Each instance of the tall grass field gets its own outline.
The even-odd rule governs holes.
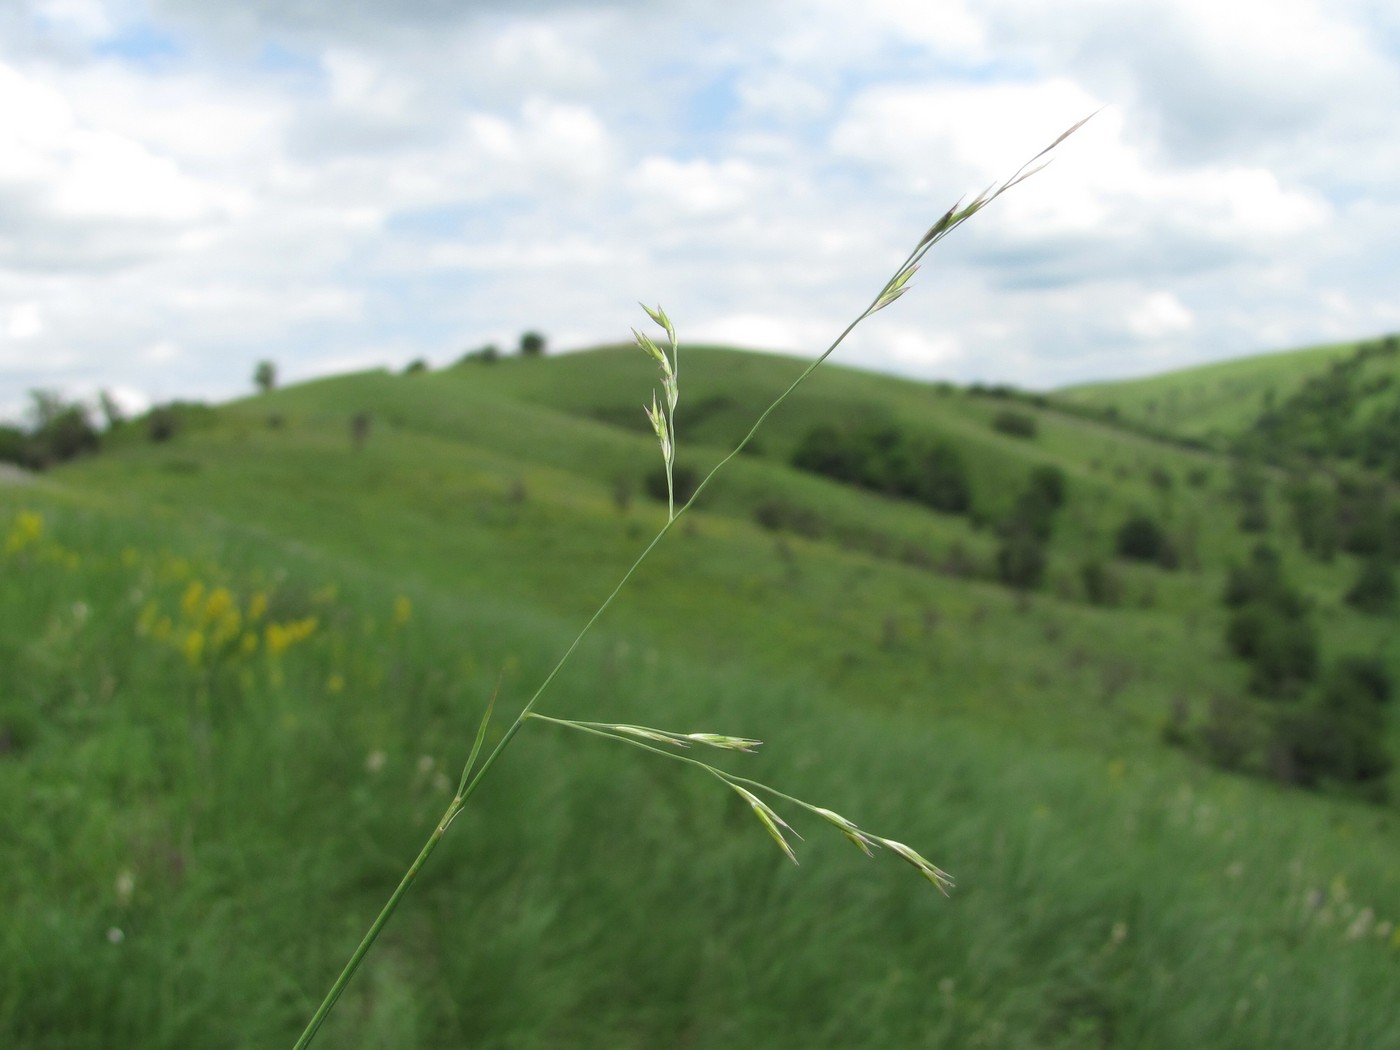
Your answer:
[[[1383,1047],[1400,1045],[1400,817],[1393,802],[1222,771],[1163,739],[1174,722],[1203,720],[1217,698],[1247,695],[1247,668],[1227,648],[1222,590],[1262,535],[1310,598],[1324,654],[1361,654],[1400,670],[1393,619],[1362,614],[1345,597],[1361,557],[1309,558],[1288,524],[1284,474],[1265,469],[1266,532],[1240,532],[1229,456],[1172,444],[1057,406],[834,369],[817,375],[659,547],[540,703],[540,713],[767,740],[758,754],[720,755],[720,763],[905,841],[958,878],[950,898],[793,812],[800,866],[787,862],[734,791],[677,764],[531,722],[458,819],[318,1036],[333,1047]],[[103,452],[0,492],[0,883],[0,1045],[8,1047],[289,1047],[444,810],[489,699],[517,709],[668,513],[648,489],[656,442],[636,404],[651,367],[633,348],[472,364],[421,374],[340,376],[192,414],[174,437],[153,442],[137,423],[110,434]],[[951,515],[794,468],[791,456],[813,427],[830,418],[869,420],[958,445],[973,482],[970,508]],[[707,470],[800,364],[717,347],[689,354],[686,379],[693,424],[676,464]],[[995,578],[1000,526],[1030,471],[1058,467],[1068,486],[1038,586],[1013,588]],[[1122,521],[1142,511],[1165,523],[1179,547],[1175,568],[1119,557],[1114,542]],[[1112,574],[1113,601],[1089,600],[1081,571],[1093,562]],[[1034,421],[1032,437],[1000,425],[1008,408]],[[375,421],[361,443],[348,426],[358,412]]]

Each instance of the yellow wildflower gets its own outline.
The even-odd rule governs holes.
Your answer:
[[[210,592],[204,602],[203,613],[203,619],[205,623],[213,623],[222,618],[230,609],[235,607],[233,596],[227,588],[220,586]]]
[[[202,661],[205,645],[205,639],[203,633],[197,629],[187,632],[181,644],[181,648],[188,663],[193,667],[198,667]]]
[[[40,513],[31,511],[21,511],[12,525],[6,541],[6,553],[16,553],[30,546],[37,544],[42,537],[44,529],[44,519]]]
[[[203,582],[196,579],[189,583],[181,599],[181,609],[185,619],[191,622],[198,621],[204,598],[205,588]]]

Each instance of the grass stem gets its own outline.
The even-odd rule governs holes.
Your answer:
[[[529,719],[533,717],[629,743],[706,769],[750,800],[761,819],[791,858],[792,852],[771,820],[782,822],[743,785],[764,791],[820,814],[827,812],[756,782],[726,774],[707,763],[586,725],[535,714],[537,703],[570,660],[579,645],[672,527],[694,504],[713,478],[748,445],[769,417],[821,366],[862,322],[900,297],[927,251],[996,197],[1040,169],[1032,166],[1085,122],[1079,121],[1003,183],[988,188],[966,205],[954,205],[932,225],[871,301],[806,369],[763,411],[740,441],[700,482],[678,511],[675,507],[671,471],[676,437],[669,425],[675,406],[674,373],[668,388],[667,435],[663,440],[668,485],[668,518],[587,621],[476,770],[471,769],[485,734],[484,720],[458,790],[436,828],[361,941],[293,1049],[307,1047],[421,869],[471,795]],[[937,869],[901,844],[879,839],[919,867],[938,886]],[[664,313],[643,306],[655,321],[666,328],[674,354],[676,345],[674,330]]]

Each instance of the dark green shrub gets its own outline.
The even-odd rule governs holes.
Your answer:
[[[1305,597],[1291,587],[1284,577],[1281,557],[1276,549],[1265,543],[1257,543],[1251,551],[1250,561],[1245,566],[1233,565],[1229,569],[1223,601],[1229,607],[1238,608],[1251,603],[1259,603],[1270,607],[1290,617],[1300,617],[1307,613],[1309,604]]]
[[[1031,536],[1038,542],[1043,544],[1049,541],[1053,532],[1054,518],[1054,509],[1039,491],[1028,489],[1019,494],[1011,512],[999,525],[999,531],[1004,535],[1022,533]]]
[[[889,424],[868,424],[844,430],[826,423],[810,430],[799,443],[790,460],[795,467],[895,497],[911,499],[944,513],[964,513],[971,507],[971,486],[967,469],[956,448],[944,442],[909,439],[901,430]]]
[[[971,484],[969,475],[961,455],[954,446],[939,442],[926,446],[918,457],[918,474],[910,494],[920,502],[936,510],[951,514],[965,513],[971,506]]]
[[[1058,509],[1062,507],[1067,497],[1067,482],[1065,473],[1061,468],[1051,465],[1041,465],[1032,469],[1029,476],[1028,489],[1038,494],[1051,509]]]
[[[477,363],[484,364],[492,364],[497,362],[501,355],[499,348],[494,344],[487,344],[475,350],[469,351],[458,359],[457,365],[465,365]]]
[[[1383,705],[1391,699],[1393,687],[1391,678],[1383,661],[1377,657],[1350,656],[1342,658],[1333,667],[1329,676],[1328,693],[1352,693],[1365,698],[1373,705]]]
[[[1226,637],[1233,654],[1251,663],[1250,690],[1259,695],[1271,697],[1297,696],[1317,675],[1319,654],[1316,630],[1306,617],[1294,617],[1261,603],[1250,603],[1234,612],[1227,627]]]
[[[1363,561],[1356,579],[1344,598],[1347,603],[1362,612],[1371,615],[1386,615],[1395,611],[1400,594],[1396,581],[1394,568],[1386,558],[1379,556],[1372,556]]]
[[[178,433],[181,427],[181,419],[175,409],[169,406],[156,406],[150,410],[146,418],[147,433],[151,441],[157,443],[162,443],[171,439]]]
[[[996,553],[997,576],[1002,583],[1020,590],[1030,590],[1038,587],[1044,576],[1047,561],[1044,544],[1030,532],[1014,528],[1004,535]]]
[[[1166,533],[1154,519],[1144,514],[1137,514],[1125,520],[1117,531],[1115,548],[1119,556],[1138,561],[1156,563],[1166,568],[1175,568],[1177,563],[1176,553]]]
[[[39,424],[29,435],[30,454],[36,466],[45,466],[70,460],[84,454],[96,452],[100,446],[100,437],[86,407],[78,403],[66,403],[58,402],[50,412],[42,413]]]
[[[1385,493],[1376,485],[1343,484],[1339,499],[1340,505],[1338,513],[1342,549],[1365,558],[1392,553],[1395,546],[1392,521],[1388,509]]]
[[[1263,468],[1256,462],[1240,458],[1235,464],[1232,480],[1231,494],[1240,506],[1238,525],[1243,532],[1262,532],[1268,530],[1269,522],[1266,494],[1266,483]]]
[[[1095,559],[1084,562],[1080,567],[1080,578],[1086,600],[1092,605],[1109,607],[1118,605],[1122,601],[1123,591],[1122,582],[1109,566],[1100,560]]]
[[[1278,720],[1273,744],[1283,759],[1284,775],[1293,782],[1306,787],[1313,787],[1328,782],[1350,785],[1361,785],[1378,782],[1390,772],[1392,761],[1385,747],[1384,737],[1364,720],[1319,706],[1286,713]]]
[[[520,336],[519,350],[520,356],[534,358],[543,356],[546,350],[546,339],[541,333],[534,331],[527,331]]]
[[[807,432],[794,451],[791,462],[797,468],[849,483],[862,483],[863,472],[862,460],[853,443],[847,441],[834,425],[822,424]]]
[[[1203,758],[1212,765],[1230,771],[1243,770],[1260,745],[1261,728],[1248,703],[1241,698],[1232,696],[1213,696],[1210,701],[1206,718],[1196,733],[1197,745]]]
[[[1317,560],[1330,561],[1340,545],[1341,535],[1338,520],[1338,507],[1335,495],[1329,487],[1305,482],[1297,482],[1289,487],[1286,494],[1292,511],[1293,522],[1303,549]]]
[[[367,411],[362,410],[352,415],[349,426],[352,443],[352,447],[357,451],[361,451],[368,438],[372,427],[372,415]]]
[[[25,467],[35,466],[28,436],[21,429],[10,426],[0,426],[0,462],[6,462]]]
[[[824,534],[825,528],[818,514],[810,509],[781,499],[763,501],[755,507],[754,514],[755,521],[762,527],[770,531],[790,531],[809,538],[816,538]]]
[[[1035,418],[1028,414],[1007,409],[997,413],[992,422],[993,428],[1000,432],[1011,436],[1028,439],[1035,437],[1037,430],[1037,423]]]

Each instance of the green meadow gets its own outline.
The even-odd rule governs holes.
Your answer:
[[[1235,703],[1269,715],[1293,702],[1252,698],[1249,667],[1227,645],[1226,587],[1262,539],[1307,601],[1324,664],[1352,655],[1400,675],[1395,619],[1347,600],[1365,554],[1312,555],[1291,523],[1285,467],[1258,466],[1264,526],[1240,529],[1238,462],[1082,410],[1115,403],[1123,421],[1185,437],[1236,436],[1252,423],[1229,381],[1296,389],[1333,359],[1329,349],[1046,398],[919,383],[824,366],[717,479],[638,572],[539,704],[545,715],[761,738],[758,753],[720,756],[724,767],[845,815],[869,831],[908,843],[958,880],[947,899],[887,850],[867,859],[831,828],[778,806],[800,835],[794,867],[732,790],[685,765],[531,721],[446,836],[317,1038],[326,1047],[628,1048],[811,1047],[1380,1047],[1400,1045],[1400,774],[1305,788],[1181,745],[1222,729],[1217,713]],[[488,700],[498,695],[489,746],[666,518],[647,481],[660,462],[643,410],[655,369],[637,349],[614,347],[550,358],[513,358],[401,375],[375,371],[320,380],[211,408],[185,409],[162,441],[136,420],[106,434],[103,450],[0,492],[0,888],[0,1046],[290,1047],[449,802]],[[792,466],[812,429],[836,422],[957,448],[970,484],[970,505],[954,514]],[[796,360],[727,348],[683,349],[678,467],[708,471],[804,365]],[[999,560],[1029,478],[1051,467],[1065,485],[1035,582],[1008,587]],[[1172,560],[1122,557],[1120,530],[1146,516],[1170,536]],[[1400,755],[1394,711],[1378,736]]]
[[[1304,382],[1355,351],[1357,343],[1340,343],[1250,356],[1175,371],[1144,379],[1091,384],[1064,389],[1059,396],[1069,403],[1110,411],[1121,419],[1177,435],[1217,443],[1237,435],[1267,408],[1295,393]]]

